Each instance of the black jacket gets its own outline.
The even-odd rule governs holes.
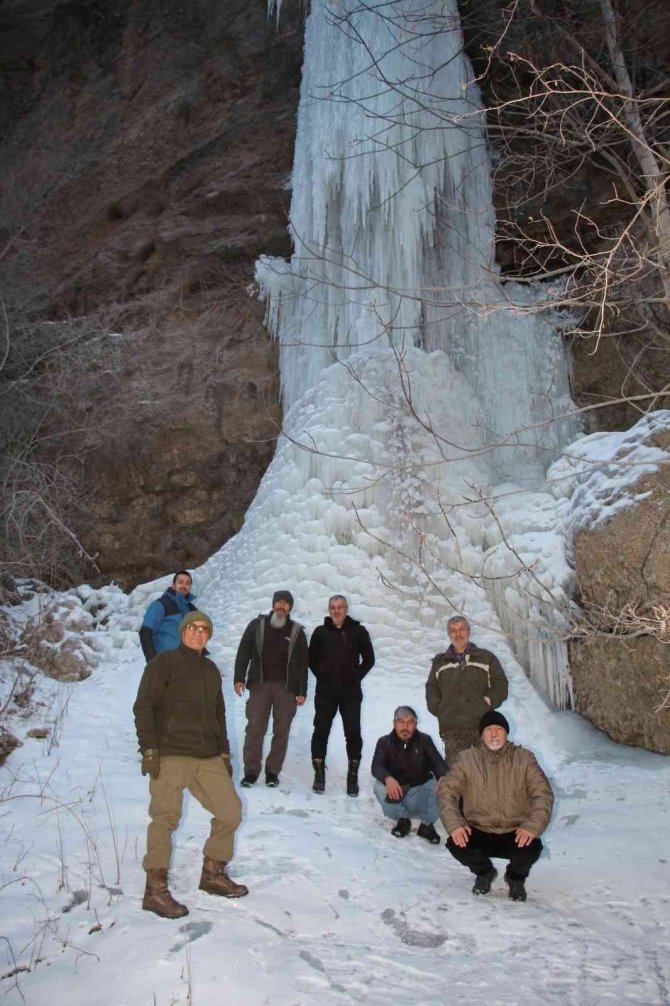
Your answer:
[[[145,668],[133,709],[140,752],[157,748],[161,755],[180,755],[201,758],[213,757],[230,751],[227,734],[220,673],[211,659],[181,643],[177,649],[165,651],[152,659]]]
[[[407,743],[403,742],[394,731],[380,738],[377,742],[371,766],[372,775],[379,781],[383,783],[390,774],[399,784],[413,787],[421,785],[432,777],[439,779],[447,773],[448,767],[445,761],[439,753],[431,737],[417,730]]]
[[[260,614],[247,625],[239,645],[235,660],[234,681],[243,683],[251,688],[255,684],[265,680],[261,660],[265,627],[269,624],[271,615]],[[307,680],[308,650],[307,641],[303,626],[289,618],[286,624],[286,631],[289,636],[288,661],[286,672],[286,688],[295,695],[303,697],[307,695]]]
[[[358,685],[375,663],[375,656],[369,634],[363,625],[347,615],[341,627],[337,628],[330,617],[326,617],[323,625],[316,628],[312,635],[309,646],[309,665],[317,680],[319,686],[346,688]]]

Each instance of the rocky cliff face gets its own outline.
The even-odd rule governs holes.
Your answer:
[[[574,545],[575,566],[581,591],[580,601],[599,634],[571,645],[571,665],[576,708],[617,741],[670,754],[670,486],[670,467],[666,465],[653,474],[641,477],[634,485],[635,505],[618,511],[609,521],[594,529],[584,529],[576,535]],[[647,442],[666,451],[670,448],[670,433],[662,438],[652,438]]]
[[[10,377],[40,404],[38,460],[68,470],[84,500],[71,517],[73,530],[98,565],[80,570],[88,579],[116,579],[126,586],[174,568],[198,564],[240,527],[246,508],[271,457],[280,421],[276,355],[262,324],[262,306],[248,295],[256,256],[265,251],[288,254],[285,187],[291,167],[302,50],[302,13],[287,10],[279,28],[268,21],[266,0],[73,0],[19,0],[0,13],[4,121],[1,163],[6,287],[16,339],[42,339],[35,368],[26,358],[10,359]]]

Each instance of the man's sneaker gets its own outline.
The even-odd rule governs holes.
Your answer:
[[[326,781],[325,778],[325,763],[323,759],[318,759],[314,758],[312,763],[313,763],[314,772],[313,791],[317,793],[324,793]]]
[[[276,773],[266,772],[265,778],[266,786],[275,788],[279,786],[279,777]]]
[[[400,818],[390,832],[392,835],[399,838],[404,838],[411,832],[411,820],[407,818]]]
[[[432,823],[426,823],[422,822],[417,829],[418,836],[435,845],[440,844],[440,837]]]
[[[477,875],[474,885],[471,892],[476,895],[488,895],[490,892],[492,883],[497,875],[497,870],[492,867],[487,873]]]
[[[252,786],[256,783],[258,776],[253,774],[247,773],[242,779],[240,785],[243,787],[248,788]]]
[[[525,888],[525,879],[510,876],[506,870],[504,880],[508,887],[508,895],[511,900],[521,902],[525,902],[527,899],[527,894]]]

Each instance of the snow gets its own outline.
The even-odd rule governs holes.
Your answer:
[[[386,611],[352,603],[352,616],[365,618],[377,648],[378,664],[364,681],[364,756],[358,800],[345,795],[346,754],[338,720],[329,744],[326,794],[312,794],[310,755],[312,695],[295,719],[280,788],[241,790],[245,817],[237,835],[231,875],[250,886],[250,896],[235,902],[216,899],[196,890],[209,816],[189,797],[177,836],[173,868],[176,893],[191,909],[187,919],[166,921],[140,910],[148,786],[140,774],[131,708],[143,666],[137,634],[145,601],[161,591],[157,582],[127,597],[114,588],[78,593],[109,616],[96,633],[102,660],[90,679],[66,688],[68,702],[58,746],[27,738],[2,770],[3,844],[0,871],[1,973],[30,967],[0,981],[3,1002],[133,1004],[332,1004],[365,1001],[376,1006],[398,998],[410,1006],[445,1000],[454,1004],[659,1004],[668,1002],[670,904],[667,848],[669,759],[616,745],[572,713],[549,710],[500,640],[497,646],[511,680],[511,696],[503,708],[512,724],[513,738],[535,750],[558,795],[553,819],[545,838],[545,852],[531,874],[527,904],[510,903],[500,880],[487,900],[471,896],[471,877],[443,848],[427,845],[415,835],[395,840],[373,796],[369,763],[376,738],[390,729],[393,707],[408,701],[419,711],[420,727],[438,739],[436,724],[423,705],[423,686],[432,652],[445,645],[443,622],[424,627],[407,615],[402,601],[391,594]],[[232,691],[232,657],[246,620],[269,603],[265,586],[250,583],[247,590],[228,589],[220,556],[194,576],[204,610],[216,612],[212,654],[222,670],[236,777],[240,774],[245,705]],[[325,611],[328,590],[309,592],[309,566],[293,569],[298,616],[311,628]]]
[[[330,738],[326,795],[312,794],[310,754],[312,699],[297,713],[280,788],[243,790],[244,815],[231,872],[252,891],[240,902],[220,901],[196,890],[208,815],[190,798],[176,838],[174,872],[177,894],[192,910],[187,920],[168,923],[140,910],[148,783],[140,775],[131,711],[143,666],[137,634],[145,608],[170,582],[169,575],[126,596],[115,587],[70,591],[98,667],[77,686],[41,680],[33,718],[11,717],[24,743],[1,770],[0,989],[7,1003],[208,1004],[422,1004],[659,1004],[668,1002],[668,758],[617,746],[569,711],[570,686],[564,642],[571,615],[570,535],[635,499],[634,479],[668,459],[645,440],[669,425],[670,415],[658,412],[630,432],[577,439],[575,420],[551,421],[571,411],[559,319],[538,316],[534,293],[501,284],[493,262],[493,210],[481,103],[461,47],[456,5],[429,0],[325,6],[313,0],[309,16],[290,217],[295,253],[290,262],[263,258],[256,274],[279,345],[286,425],[241,532],[194,572],[199,604],[215,621],[211,652],[222,672],[236,777],[240,776],[245,704],[232,693],[232,664],[246,621],[269,607],[273,590],[288,587],[297,599],[295,616],[311,630],[324,617],[330,593],[344,593],[373,636],[378,662],[364,683],[362,788],[358,800],[344,795],[345,751],[339,723]],[[506,713],[515,739],[536,751],[557,793],[556,809],[525,905],[510,903],[499,881],[489,899],[473,899],[469,875],[446,852],[415,837],[395,840],[373,797],[369,761],[377,737],[390,730],[393,708],[407,702],[419,710],[420,728],[438,736],[422,696],[431,656],[446,647],[445,620],[457,610],[469,616],[475,641],[497,652],[511,681]],[[5,703],[20,663],[0,662],[0,705]],[[43,741],[26,736],[33,724],[52,728]],[[402,153],[379,156],[383,144]]]

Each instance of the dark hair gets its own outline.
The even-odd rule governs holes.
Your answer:
[[[172,584],[175,584],[178,576],[183,575],[187,576],[192,583],[192,575],[188,570],[182,569],[176,572],[173,577]]]

